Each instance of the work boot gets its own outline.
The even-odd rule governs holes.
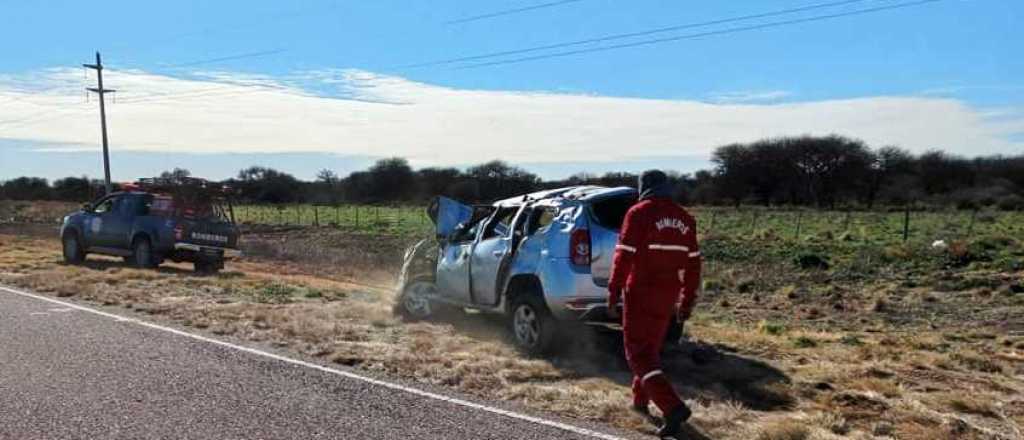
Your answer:
[[[650,423],[656,426],[660,426],[661,422],[660,418],[651,414],[648,408],[648,405],[643,405],[635,404],[631,406],[631,410],[635,413],[643,417]]]
[[[687,406],[683,404],[665,416],[665,421],[661,428],[658,430],[657,435],[662,438],[667,437],[674,436],[679,433],[682,425],[684,423],[690,418],[691,412]]]

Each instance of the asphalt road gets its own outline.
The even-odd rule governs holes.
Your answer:
[[[497,402],[446,400],[445,396],[403,388],[403,384],[363,379],[346,370],[326,371],[313,365],[178,334],[168,329],[102,315],[13,293],[0,287],[0,439],[330,439],[610,439],[625,435],[600,426],[569,422],[570,428],[549,417],[524,416],[521,411]]]

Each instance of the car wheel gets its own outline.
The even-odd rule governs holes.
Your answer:
[[[145,238],[137,238],[133,244],[133,251],[132,258],[133,256],[135,266],[139,268],[152,268],[156,267],[155,261],[156,261],[152,253],[152,249],[150,241]]]
[[[521,296],[514,301],[510,314],[510,328],[515,345],[525,352],[531,355],[540,355],[548,353],[551,349],[557,332],[557,324],[547,307],[540,299],[532,295]]]
[[[398,299],[396,306],[396,312],[401,316],[410,320],[425,320],[434,316],[437,311],[437,306],[432,299],[437,293],[437,289],[436,285],[432,280],[424,279],[410,281],[405,285]]]
[[[65,235],[62,241],[63,257],[66,264],[79,264],[83,262],[85,258],[85,254],[78,237],[77,233],[72,232]]]
[[[194,272],[202,274],[216,274],[223,267],[222,263],[214,261],[194,261]]]

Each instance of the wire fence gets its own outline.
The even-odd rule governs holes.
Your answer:
[[[971,211],[955,210],[910,211],[897,209],[868,211],[849,210],[829,211],[799,208],[771,208],[743,206],[738,207],[694,207],[689,209],[698,220],[698,231],[703,236],[755,237],[779,240],[801,240],[811,238],[845,240],[883,244],[897,243],[905,241],[960,240],[986,235],[999,235],[1017,238],[1024,238],[1024,212],[984,210]],[[235,220],[242,225],[265,226],[327,227],[354,233],[398,235],[429,235],[434,228],[423,206],[406,205],[398,206],[345,204],[331,205],[296,204],[243,204],[234,206]],[[79,205],[61,202],[0,201],[0,223],[59,223],[63,216],[78,209]]]
[[[433,225],[426,213],[425,207],[411,206],[351,205],[353,204],[335,205],[292,204],[288,205],[240,205],[233,208],[237,223],[248,225],[263,225],[333,227],[359,233],[380,233],[400,235],[426,234],[433,230]]]

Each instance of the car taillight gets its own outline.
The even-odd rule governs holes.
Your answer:
[[[587,229],[577,229],[571,234],[570,243],[570,254],[573,264],[583,266],[590,265],[591,261],[591,242],[589,232]]]
[[[182,240],[184,236],[184,230],[183,226],[179,224],[174,227],[174,236],[175,240]]]

